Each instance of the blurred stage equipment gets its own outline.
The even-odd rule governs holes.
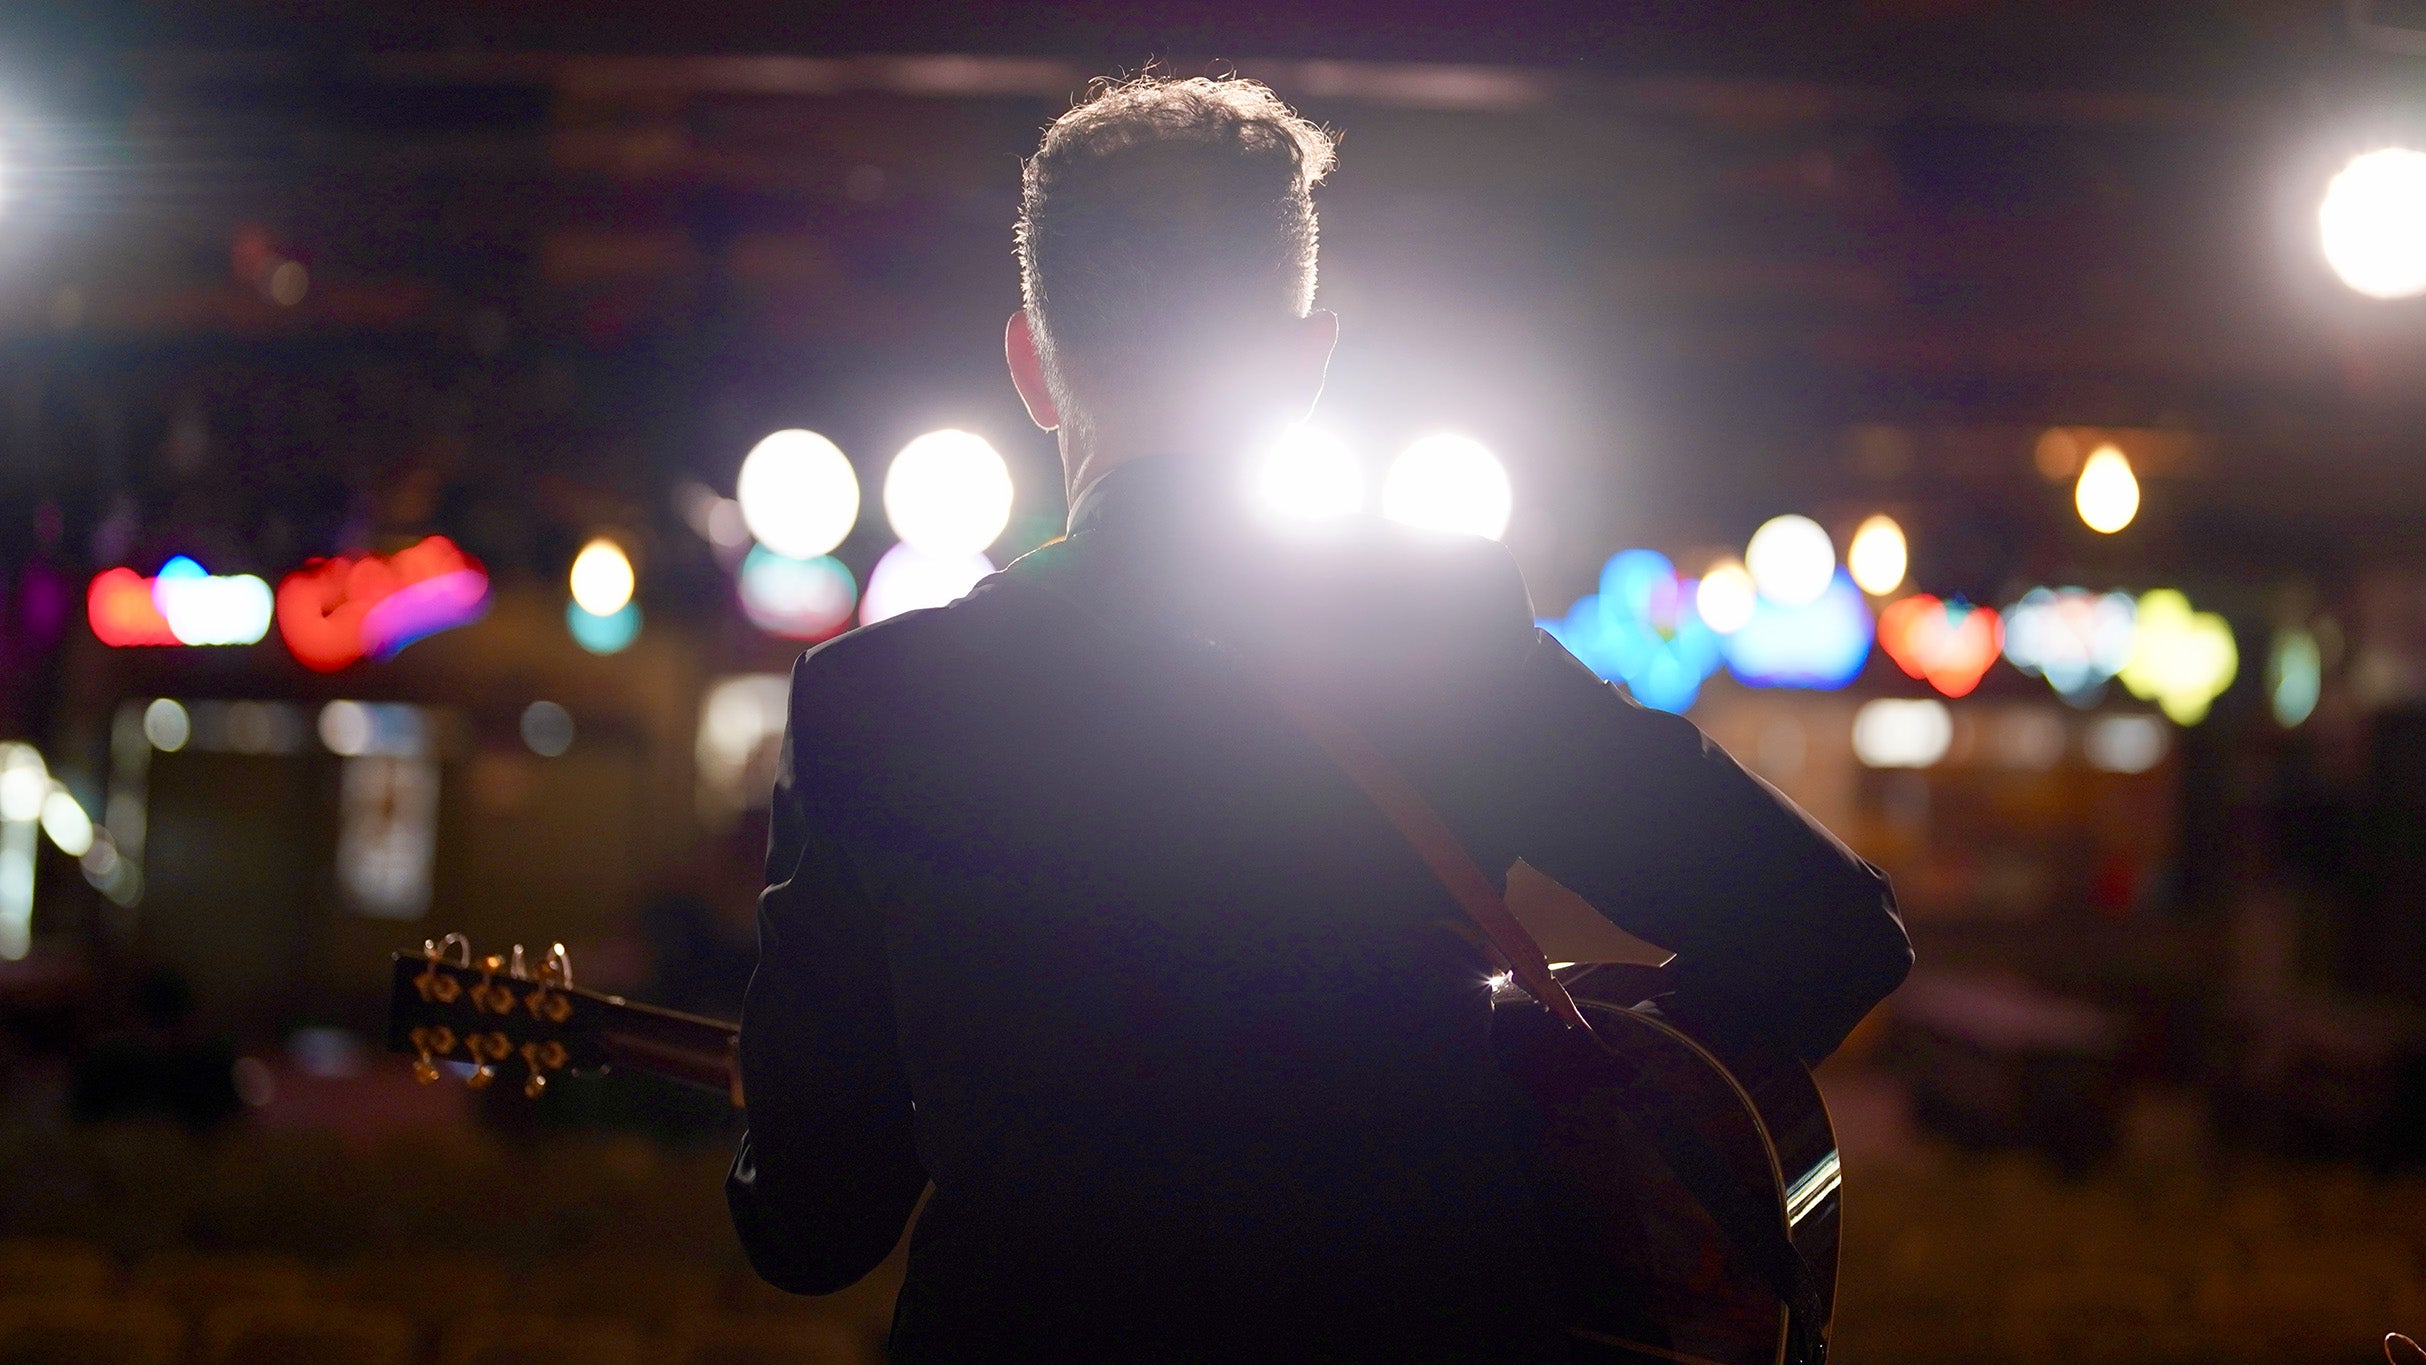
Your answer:
[[[2426,152],[2391,146],[2356,156],[2330,181],[2318,212],[2322,253],[2337,276],[2354,291],[2379,300],[2403,299],[2426,293]]]
[[[1849,545],[1846,560],[1848,570],[1858,586],[1871,596],[1886,597],[1903,585],[1909,563],[1909,547],[1902,527],[1891,517],[1879,513],[1860,523]]]
[[[1696,610],[1697,586],[1692,580],[1679,581],[1669,559],[1651,550],[1631,549],[1613,556],[1603,567],[1598,593],[1578,600],[1563,619],[1539,621],[1539,625],[1602,678],[1624,684],[1639,703],[1654,709],[1682,713],[1695,702],[1700,686],[1720,665],[1720,641]]]
[[[1394,461],[1385,478],[1382,493],[1382,512],[1387,518],[1426,529],[1498,539],[1505,533],[1512,508],[1512,493],[1507,474],[1497,457],[1480,442],[1462,435],[1436,434],[1416,440]]]
[[[1008,468],[999,453],[982,437],[962,430],[948,429],[926,433],[912,440],[897,454],[888,469],[882,494],[887,519],[898,539],[921,554],[944,560],[958,560],[983,553],[1003,533],[1011,514],[1014,490]]]
[[[431,896],[439,790],[439,768],[430,751],[430,718],[421,708],[404,704],[337,701],[323,707],[318,726],[324,745],[344,758],[340,790],[340,825],[336,857],[338,881],[348,908],[368,918],[413,919],[425,914]]]
[[[1956,601],[1944,601],[1930,594],[1914,594],[1882,608],[1877,621],[1878,644],[1907,676],[1925,681],[1948,698],[1968,695],[1998,658],[2003,642],[2002,624],[1996,611]]]
[[[801,429],[785,429],[763,438],[745,457],[738,476],[736,496],[747,529],[761,544],[786,557],[809,560],[831,553],[850,533],[859,514],[860,490],[856,474],[840,448],[821,434]]]
[[[192,557],[178,555],[164,564],[156,577],[148,579],[124,567],[104,571],[92,580],[87,593],[88,621],[97,639],[110,646],[188,646],[252,644],[266,636],[271,617],[271,597],[267,583],[253,575],[212,576]]]
[[[335,672],[363,658],[382,662],[417,640],[479,619],[488,606],[489,584],[485,570],[444,536],[432,536],[391,555],[364,554],[312,560],[280,582],[276,598],[276,617],[281,636],[296,659],[315,672]]]
[[[2189,727],[2204,719],[2213,700],[2230,685],[2237,673],[2238,650],[2230,627],[2219,614],[2194,611],[2187,597],[2174,589],[2157,589],[2139,598],[2133,652],[2118,676],[2135,697],[2155,702],[2174,723]]]
[[[2139,485],[2126,456],[2115,445],[2106,444],[2093,451],[2083,464],[2075,488],[2075,506],[2083,522],[2091,529],[2102,534],[2114,534],[2126,528],[2136,516],[2142,500]]]
[[[702,699],[694,752],[698,808],[703,822],[719,829],[743,812],[768,803],[788,714],[789,676],[783,672],[726,676],[709,685]]]
[[[996,571],[994,564],[982,553],[953,556],[931,555],[905,543],[894,546],[882,556],[872,570],[860,606],[861,624],[872,624],[912,610],[944,606],[966,595],[979,581]]]
[[[1249,496],[1256,509],[1271,520],[1295,524],[1318,523],[1346,518],[1362,511],[1365,499],[1364,473],[1359,461],[1343,441],[1329,432],[1301,425],[1293,427],[1251,468]]]

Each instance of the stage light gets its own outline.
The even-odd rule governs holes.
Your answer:
[[[2038,586],[2005,609],[2005,657],[2023,672],[2043,677],[2060,696],[2076,707],[2094,703],[2108,681],[2130,661],[2135,635],[2138,604],[2125,593],[2094,594],[2072,586],[2058,590]]]
[[[569,749],[575,738],[575,723],[567,710],[556,702],[540,700],[529,703],[521,715],[519,729],[526,746],[537,755],[551,758],[560,756]]]
[[[1338,437],[1317,429],[1301,426],[1291,428],[1252,469],[1250,496],[1257,509],[1274,520],[1290,523],[1314,523],[1348,518],[1363,509],[1365,494],[1363,469],[1353,453]]]
[[[745,525],[757,540],[780,555],[809,560],[829,553],[849,535],[858,517],[861,494],[856,474],[841,450],[825,436],[798,428],[772,432],[749,452],[740,470],[735,493]]]
[[[0,822],[29,822],[39,820],[51,788],[51,780],[41,755],[33,746],[22,743],[10,743],[0,746]]]
[[[1578,600],[1564,618],[1537,623],[1599,676],[1622,684],[1645,707],[1680,713],[1694,704],[1701,684],[1719,667],[1719,640],[1697,614],[1695,584],[1677,579],[1670,561],[1655,552],[1638,549],[1620,552],[1605,563],[1597,593]]]
[[[898,538],[920,552],[943,560],[981,553],[1003,534],[1012,510],[1013,486],[1006,463],[986,439],[966,431],[945,429],[917,436],[896,455],[887,472],[882,496],[887,519]]]
[[[1914,594],[1890,604],[1879,612],[1876,632],[1879,645],[1908,676],[1921,679],[1946,696],[1959,698],[1972,692],[1999,655],[2003,640],[2001,620],[1994,610],[1941,600],[1930,594]]]
[[[1748,543],[1744,559],[1748,572],[1761,596],[1782,607],[1798,607],[1817,601],[1829,588],[1836,569],[1834,546],[1824,529],[1808,517],[1790,514],[1773,518],[1759,528]]]
[[[185,707],[173,699],[157,698],[144,708],[141,722],[143,733],[153,748],[161,752],[175,752],[183,749],[193,734],[191,719]]]
[[[1915,769],[1929,768],[1942,760],[1952,744],[1953,729],[1951,713],[1943,703],[1933,699],[1876,699],[1862,705],[1855,714],[1851,738],[1857,758],[1867,767]]]
[[[2161,761],[2170,745],[2163,724],[2152,717],[2141,715],[2112,715],[2100,717],[2090,723],[2083,742],[2084,752],[2092,767],[2101,771],[2124,774],[2143,774]]]
[[[163,565],[157,576],[148,580],[126,568],[109,569],[93,578],[87,593],[88,622],[99,640],[112,646],[181,645],[240,645],[258,642],[267,632],[271,616],[271,596],[267,583],[252,575],[214,576],[189,556],[178,555]]]
[[[966,595],[979,581],[995,571],[993,564],[982,554],[953,557],[929,556],[904,543],[887,551],[872,570],[860,604],[861,623],[869,625],[912,610],[944,606]]]
[[[2378,299],[2400,299],[2426,293],[2426,153],[2398,147],[2377,150],[2355,157],[2329,184],[2319,210],[2321,244],[2326,261],[2343,282],[2354,291]]]
[[[636,603],[627,601],[614,612],[603,615],[590,612],[576,601],[566,603],[567,631],[586,652],[602,656],[616,654],[634,642],[642,626],[642,613]]]
[[[788,558],[762,546],[754,546],[744,560],[737,580],[737,593],[745,615],[762,631],[781,638],[809,641],[824,640],[846,627],[858,602],[858,588],[849,571],[831,556],[805,560]]]
[[[1706,625],[1716,634],[1729,636],[1749,624],[1757,606],[1758,593],[1749,573],[1740,561],[1728,557],[1712,565],[1699,582],[1695,600],[1696,610]]]
[[[1909,556],[1907,540],[1901,526],[1892,518],[1880,513],[1860,523],[1849,546],[1846,561],[1849,574],[1863,591],[1875,597],[1886,597],[1902,585],[1908,568]]]
[[[2203,721],[2213,700],[2228,687],[2237,673],[2237,646],[2228,624],[2216,613],[2194,611],[2188,599],[2178,591],[2162,588],[2143,595],[2138,601],[2135,639],[2131,657],[2118,676],[2135,697],[2156,702],[2172,721],[2185,727]]]
[[[2082,520],[2090,529],[2105,534],[2116,534],[2131,523],[2139,509],[2142,494],[2127,457],[2111,443],[2097,448],[2083,464],[2075,489],[2075,505]]]
[[[1799,607],[1786,607],[1765,596],[1758,600],[1752,619],[1741,629],[1721,639],[1721,650],[1730,671],[1747,685],[1834,691],[1849,684],[1866,665],[1876,625],[1865,597],[1846,574],[1836,573],[1819,597]]]
[[[62,784],[52,781],[40,807],[39,816],[42,828],[58,849],[69,857],[82,858],[93,846],[95,827],[89,815],[75,798]]]
[[[612,617],[631,601],[636,584],[634,569],[626,553],[613,539],[598,537],[585,544],[572,563],[569,579],[571,597],[581,609],[595,617]]]
[[[1469,437],[1439,433],[1419,439],[1398,456],[1386,474],[1382,491],[1382,514],[1393,520],[1427,529],[1497,539],[1505,534],[1512,507],[1512,493],[1505,469],[1488,448]]]
[[[2269,657],[2269,688],[2272,711],[2279,724],[2288,729],[2298,727],[2313,713],[2321,693],[2321,651],[2314,633],[2304,629],[2287,629],[2277,631]]]

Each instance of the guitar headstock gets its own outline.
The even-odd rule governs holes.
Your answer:
[[[596,1071],[610,1060],[596,1029],[597,998],[574,990],[571,964],[563,944],[553,944],[535,969],[521,944],[513,945],[510,955],[474,956],[468,938],[451,932],[441,940],[426,940],[420,954],[400,953],[395,956],[388,1039],[389,1048],[414,1055],[414,1077],[426,1084],[440,1079],[442,1061],[468,1065],[467,1085],[478,1090],[519,1066],[525,1094],[536,1099],[559,1071]]]

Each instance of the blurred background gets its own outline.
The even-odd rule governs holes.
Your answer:
[[[1061,529],[1059,466],[1000,374],[1019,158],[1093,75],[1139,69],[1251,74],[1346,136],[1323,208],[1321,302],[1344,319],[1329,391],[1260,485],[1280,516],[1363,509],[1505,539],[1550,630],[1647,704],[1682,711],[1893,875],[1923,966],[1824,1072],[1850,1161],[1839,1355],[1858,1361],[2369,1360],[2383,1330],[2426,1327],[2426,10],[2413,0],[1838,0],[1792,4],[930,4],[210,0],[12,7],[0,19],[0,1155],[0,1359],[872,1360],[898,1267],[831,1301],[789,1301],[748,1281],[719,1202],[734,1120],[719,1099],[625,1077],[520,1094],[415,1084],[382,1044],[389,953],[458,931],[485,951],[562,941],[583,984],[730,1019],[744,981],[786,669],[806,642],[959,592]]]

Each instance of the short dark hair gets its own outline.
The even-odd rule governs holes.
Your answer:
[[[1068,407],[1071,389],[1151,381],[1191,358],[1174,352],[1190,338],[1309,313],[1315,291],[1317,223],[1311,192],[1335,162],[1334,139],[1257,82],[1240,78],[1168,80],[1148,75],[1120,81],[1099,81],[1084,100],[1049,125],[1037,153],[1025,163],[1017,239],[1024,303],[1056,399]]]

